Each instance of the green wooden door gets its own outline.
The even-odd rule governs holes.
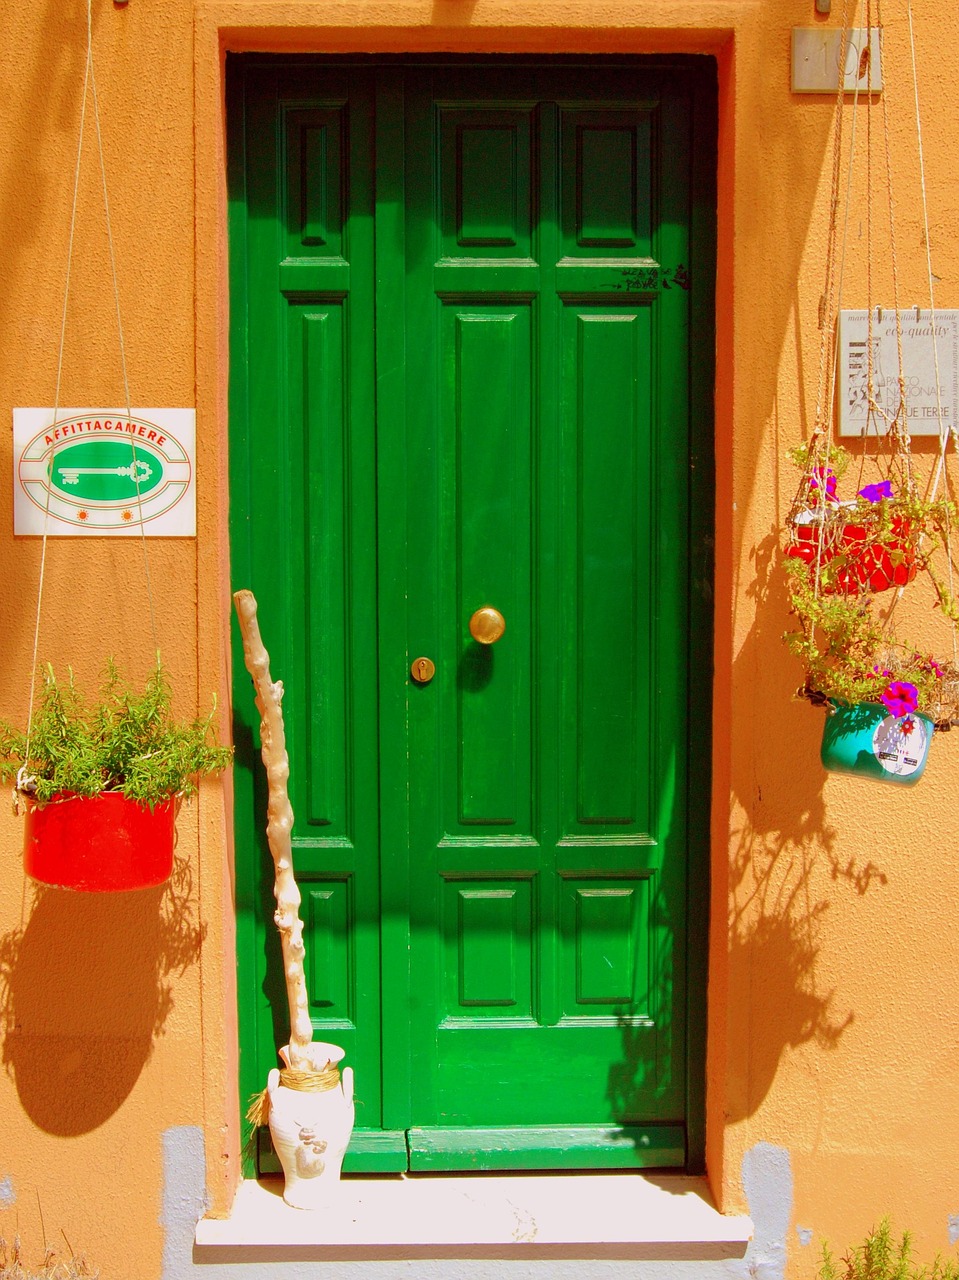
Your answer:
[[[701,1158],[707,690],[692,655],[705,652],[708,500],[711,269],[708,204],[712,110],[708,76],[693,63],[624,65],[295,63],[251,58],[231,69],[231,499],[234,581],[256,591],[276,673],[285,680],[297,870],[304,892],[313,1018],[319,1037],[343,1042],[357,1075],[358,1125],[347,1168],[694,1166]],[[258,1088],[286,1034],[263,824],[263,784],[254,765],[255,711],[237,662],[237,878],[243,1083]],[[471,639],[469,618],[482,605],[501,611],[507,630],[489,647]],[[419,657],[436,667],[425,683],[410,672]]]

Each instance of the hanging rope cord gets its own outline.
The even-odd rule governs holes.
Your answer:
[[[916,127],[924,238],[925,243],[931,328],[933,332],[933,347],[938,419],[940,430],[940,451],[936,470],[927,491],[927,497],[935,499],[944,470],[946,449],[950,435],[956,436],[956,424],[943,427],[942,391],[938,347],[936,340],[936,311],[934,281],[932,267],[926,180],[925,173],[923,141],[913,17],[911,0],[907,1],[907,13],[910,42],[911,67]],[[950,559],[950,590],[951,586],[952,563]]]
[[[824,287],[820,300],[818,320],[820,339],[815,419],[804,471],[790,515],[792,520],[809,506],[809,495],[813,488],[812,481],[818,476],[814,509],[824,536],[827,525],[827,479],[830,469],[830,445],[826,391],[828,382],[829,406],[834,402],[838,371],[838,352],[835,337],[835,317],[841,301],[851,200],[851,181],[855,151],[857,112],[853,112],[841,241],[839,237],[839,215],[842,167],[842,134],[844,95],[843,77],[840,73],[835,108]],[[816,552],[814,564],[814,593],[819,598],[825,536],[816,538]],[[846,62],[849,0],[844,0],[838,66],[844,68]],[[858,78],[854,94],[854,106],[858,102],[859,84]],[[836,263],[839,239],[838,270]]]
[[[874,400],[874,388],[870,386],[870,397],[874,404],[876,414],[888,421],[898,457],[902,460],[903,473],[899,480],[910,497],[917,496],[916,484],[912,466],[910,437],[908,432],[905,373],[903,352],[895,214],[895,204],[889,130],[887,94],[883,92],[880,97],[889,228],[894,320],[897,354],[899,403],[893,415],[883,411]],[[876,0],[876,21],[882,38],[883,26],[881,0]],[[873,314],[870,304],[870,319]]]
[[[907,0],[907,7],[915,120],[916,128],[930,314],[930,325],[935,377],[937,420],[939,427],[939,452],[935,470],[927,483],[925,500],[934,501],[944,472],[948,441],[955,428],[943,427],[943,400],[936,328],[934,280],[932,270],[927,198],[914,31],[911,0]],[[902,318],[900,313],[894,211],[894,201],[887,100],[882,94],[882,116],[890,231],[890,243],[898,369],[899,404],[894,415],[882,414],[890,423],[890,433],[894,438],[899,456],[905,460],[905,474],[902,478],[910,497],[917,497],[917,491],[911,460],[911,444],[908,430],[906,381],[902,339]],[[947,507],[944,513],[944,545],[949,595],[954,599],[954,573],[951,543],[951,523]],[[890,633],[894,612],[904,590],[900,588],[885,621],[883,632]],[[953,661],[959,666],[959,638],[953,625],[952,632]],[[882,33],[882,0],[876,0],[877,22]]]
[[[875,397],[872,330],[871,237],[867,254],[868,296],[868,421],[880,418],[888,423],[895,458],[901,463],[901,474],[896,477],[902,490],[911,498],[918,498],[908,427],[907,402],[895,217],[895,203],[889,131],[889,112],[886,92],[880,95],[890,246],[890,254],[898,376],[898,403],[893,413],[884,410]],[[945,463],[945,452],[950,432],[942,430],[942,395],[936,327],[936,318],[918,87],[918,78],[911,1],[906,0],[910,38],[911,66],[923,211],[923,217],[936,391],[937,420],[940,425],[940,451],[935,474],[926,485],[926,501],[934,500]],[[953,593],[953,572],[950,525],[947,512],[944,540],[950,597]],[[904,591],[900,586],[883,623],[883,634],[891,635],[895,612]],[[881,0],[876,0],[876,19],[881,41],[884,30]],[[959,663],[959,641],[952,627],[953,661]],[[867,227],[871,208],[871,169],[867,181]],[[872,27],[872,0],[867,1],[867,31]],[[867,165],[871,165],[871,140],[870,136]]]
[[[824,439],[828,450],[828,434],[826,430],[824,398],[826,387],[826,374],[834,327],[832,318],[836,278],[835,264],[839,206],[841,163],[842,99],[841,88],[834,115],[833,147],[824,286],[820,301],[818,323],[821,335],[818,368],[817,395],[812,445]],[[846,54],[848,0],[845,0],[841,32],[839,57],[840,65],[844,65]],[[841,292],[841,277],[844,258],[845,234],[848,219],[849,197],[847,184],[846,215],[843,232],[843,252],[840,258],[839,287]]]
[[[935,500],[945,472],[947,447],[950,437],[959,442],[959,431],[956,424],[948,425],[944,421],[941,379],[936,328],[936,312],[934,278],[932,267],[928,208],[914,28],[911,0],[907,0],[907,13],[910,42],[911,67],[914,103],[926,261],[936,389],[937,419],[939,426],[939,453],[935,471],[927,488],[926,498],[931,501]],[[954,566],[951,545],[951,519],[948,506],[945,510],[945,546],[949,596],[955,600]],[[959,637],[952,627],[953,663],[959,667]]]
[[[68,307],[71,282],[88,93],[92,96],[93,110],[117,329],[127,422],[132,422],[132,411],[113,237],[103,147],[99,103],[93,55],[92,22],[92,0],[86,0],[87,38],[78,141],[75,170],[58,353],[52,433],[58,427]],[[51,448],[44,517],[34,634],[24,763],[17,775],[17,789],[27,781],[33,723],[40,628],[48,542],[51,490],[56,448],[56,442]],[[140,483],[135,465],[131,477],[136,489],[136,503],[139,517],[140,537],[154,651],[159,652],[158,632],[142,506]],[[131,432],[131,448],[134,465],[137,461],[135,438]]]
[[[869,109],[872,105],[872,77],[871,50],[867,44],[853,96],[853,108],[842,237],[838,231],[844,91],[841,71],[835,111],[829,221],[827,240],[825,282],[819,310],[821,338],[815,421],[803,475],[790,516],[810,510],[810,493],[815,493],[813,508],[823,533],[816,540],[813,588],[818,599],[821,588],[821,571],[828,519],[828,483],[830,450],[827,404],[833,404],[838,380],[839,350],[835,337],[835,316],[841,306],[861,78],[864,69],[868,71]],[[872,189],[872,145],[871,110],[867,110],[867,195],[866,204],[867,272],[867,433],[871,422],[878,438],[877,418],[885,420],[903,473],[896,478],[908,496],[917,497],[906,418],[906,395],[899,296],[894,204],[887,101],[884,93],[881,100],[898,368],[899,401],[895,413],[887,413],[876,400],[873,342],[871,193]],[[959,439],[957,426],[943,428],[942,396],[938,349],[935,339],[935,307],[915,44],[911,0],[907,0],[926,254],[940,440],[940,450],[935,474],[927,487],[927,498],[934,499],[943,475],[949,436]],[[846,68],[848,0],[842,14],[839,67]],[[948,512],[944,536],[950,597],[954,587]],[[887,632],[902,591],[900,587],[883,627]],[[825,401],[827,363],[832,351],[831,374],[828,380],[829,400]],[[882,33],[881,0],[876,0],[876,24]],[[867,0],[867,31],[872,29],[872,0]],[[959,662],[959,640],[953,627],[954,660]],[[839,264],[836,268],[837,240]]]
[[[916,497],[909,438],[904,422],[906,405],[896,243],[894,201],[888,127],[887,94],[880,93],[892,277],[894,326],[896,338],[899,400],[894,414],[887,412],[876,397],[874,323],[882,318],[881,308],[873,309],[873,227],[872,204],[873,182],[873,144],[872,127],[874,99],[871,35],[873,20],[872,0],[867,0],[866,15],[867,46],[862,56],[868,73],[866,115],[866,229],[867,355],[866,422],[863,434],[868,439],[870,425],[875,433],[877,459],[881,448],[880,419],[889,425],[887,434],[894,444],[893,458],[900,463],[901,473],[895,477],[899,487],[911,497]],[[876,27],[880,35],[880,51],[883,31],[880,3],[876,2]],[[865,450],[860,458],[859,485],[863,484],[866,455]],[[890,461],[890,472],[895,471]]]

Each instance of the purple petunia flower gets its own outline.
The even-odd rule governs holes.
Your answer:
[[[898,718],[916,711],[918,707],[918,691],[916,686],[909,682],[892,680],[881,695],[881,700],[891,715]]]
[[[877,503],[882,499],[891,499],[893,496],[892,484],[890,480],[885,480],[875,484],[867,485],[857,493],[861,497],[872,503]]]

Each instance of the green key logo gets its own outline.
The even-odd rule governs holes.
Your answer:
[[[60,492],[85,504],[92,502],[129,503],[145,496],[163,481],[163,470],[153,455],[122,440],[95,440],[68,446],[51,457],[51,483]]]

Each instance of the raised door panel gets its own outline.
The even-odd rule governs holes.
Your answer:
[[[530,306],[475,305],[442,301],[438,327],[440,400],[438,407],[436,522],[439,548],[456,548],[455,554],[438,554],[435,593],[444,684],[454,694],[446,704],[440,731],[440,791],[437,795],[438,842],[474,837],[477,828],[530,840],[533,832],[531,773],[533,718],[530,696],[532,596],[529,589],[532,559],[531,486],[533,457],[530,423],[532,363]],[[510,644],[481,645],[469,636],[469,620],[476,609],[492,605],[505,614]]]

